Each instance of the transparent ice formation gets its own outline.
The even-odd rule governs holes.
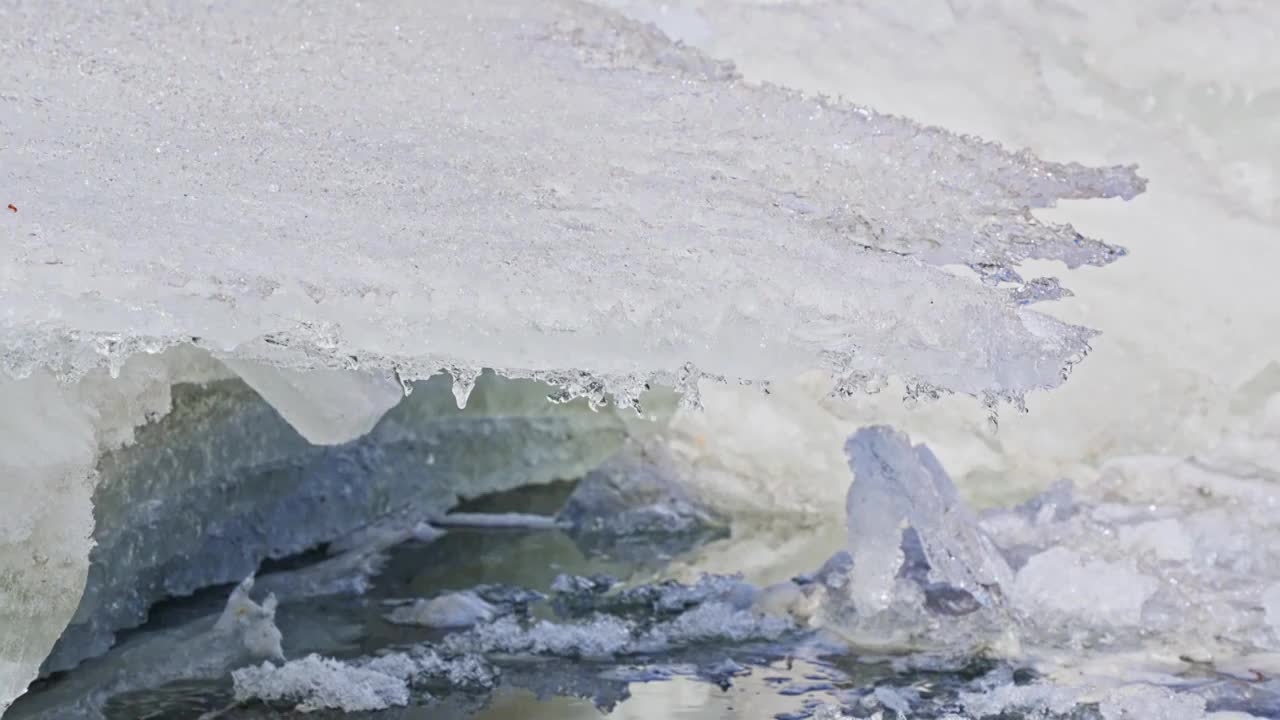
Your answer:
[[[1030,214],[1063,198],[1133,197],[1144,185],[1131,168],[1059,164],[837,101],[738,82],[731,68],[608,12],[573,3],[473,2],[310,8],[270,4],[157,9],[129,4],[104,8],[58,0],[0,14],[0,185],[18,211],[0,213],[0,470],[0,708],[43,669],[64,669],[107,649],[116,630],[141,623],[151,601],[247,576],[263,558],[284,556],[358,530],[410,494],[438,513],[463,494],[580,473],[599,461],[583,432],[611,435],[617,421],[508,420],[502,407],[465,416],[511,442],[481,460],[465,442],[455,464],[438,451],[450,432],[404,392],[444,369],[454,378],[448,400],[472,408],[484,367],[550,382],[554,398],[634,405],[648,383],[693,391],[698,377],[766,383],[820,365],[839,377],[841,394],[893,373],[918,394],[954,391],[1017,401],[1027,391],[1056,385],[1087,350],[1090,333],[1027,309],[1053,283],[1021,280],[1014,267],[1030,257],[1103,265],[1122,251]],[[404,447],[423,479],[371,481],[388,446]],[[958,277],[944,266],[968,266],[984,281]]]
[[[847,496],[848,558],[842,565],[837,558],[814,578],[830,589],[826,623],[861,646],[900,650],[924,647],[937,650],[957,642],[956,651],[972,652],[997,639],[976,631],[985,624],[989,632],[1002,633],[1013,625],[1003,599],[1014,578],[1004,558],[959,496],[954,485],[932,453],[923,446],[913,446],[905,435],[882,426],[863,429],[852,435],[845,446],[853,476]]]

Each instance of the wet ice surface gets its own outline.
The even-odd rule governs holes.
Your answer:
[[[709,695],[689,708],[702,718],[720,701],[744,704],[740,717],[1167,719],[1273,717],[1280,711],[1279,547],[1275,468],[1257,461],[1277,455],[1279,396],[1212,451],[1184,461],[1140,459],[1115,464],[1090,487],[1057,486],[1024,505],[975,515],[959,501],[949,478],[928,451],[887,427],[867,428],[850,438],[849,547],[818,569],[766,588],[727,574],[664,580],[677,556],[612,557],[560,528],[505,530],[490,525],[410,541],[393,549],[366,594],[288,598],[290,583],[320,564],[264,573],[257,588],[279,587],[286,600],[247,601],[244,585],[224,608],[221,592],[157,613],[152,627],[128,639],[122,648],[27,697],[13,709],[17,718],[107,717],[206,718],[289,717],[296,712],[341,711],[344,717],[416,717],[416,712],[478,717],[524,690],[542,699],[517,701],[529,713],[558,698],[587,700],[592,715],[624,708],[641,686],[693,684]],[[569,488],[553,487],[462,509],[476,516],[511,504],[552,509],[574,494]],[[151,634],[161,650],[178,642],[200,649],[201,662],[186,665],[161,652],[138,652]],[[209,645],[207,637],[234,639],[228,646]]]

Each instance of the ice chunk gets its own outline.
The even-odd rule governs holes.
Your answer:
[[[232,673],[236,701],[241,702],[252,700],[289,703],[302,713],[324,709],[336,709],[348,712],[371,711],[407,705],[410,697],[408,685],[405,679],[370,668],[356,666],[313,654],[278,666],[270,663],[239,669]]]
[[[658,650],[714,640],[739,643],[751,640],[775,640],[794,629],[793,623],[787,618],[768,614],[754,609],[744,609],[725,602],[716,601],[703,603],[682,613],[673,619],[652,628],[646,636],[639,641],[638,647],[647,650]]]
[[[911,709],[911,705],[908,699],[903,693],[886,686],[880,686],[875,689],[873,694],[882,706],[894,712],[899,719],[903,719],[908,717]]]
[[[1008,587],[1012,575],[997,550],[978,525],[976,516],[962,503],[955,488],[932,453],[924,446],[911,446],[906,436],[881,426],[857,431],[845,445],[854,478],[847,497],[850,554],[852,558],[850,594],[858,611],[869,614],[886,609],[892,601],[894,583],[901,574],[937,590],[966,593],[981,605],[995,602],[1001,587]]]
[[[1167,689],[1148,685],[1130,685],[1107,693],[1098,706],[1103,720],[1201,720],[1205,714],[1205,700],[1194,695],[1174,692]]]
[[[429,600],[420,599],[407,606],[395,608],[387,617],[389,621],[398,624],[419,625],[438,628],[451,628],[466,627],[491,620],[495,617],[495,609],[474,593],[469,592],[445,593]]]
[[[1091,624],[1135,625],[1139,623],[1144,603],[1154,595],[1158,586],[1154,579],[1139,572],[1131,565],[1088,559],[1065,547],[1056,547],[1034,556],[1019,571],[1011,589],[1022,611],[1044,618],[1045,622],[1056,622],[1045,616],[1054,615],[1064,624],[1080,622]]]
[[[581,623],[557,623],[542,619],[526,629],[514,617],[506,616],[486,625],[481,625],[468,632],[451,635],[446,639],[445,648],[451,651],[463,653],[495,653],[543,654],[571,657],[603,658],[626,652],[632,644],[634,628],[630,623],[612,616],[600,615]]]
[[[430,648],[416,648],[408,652],[392,652],[374,658],[363,663],[363,667],[404,679],[413,685],[433,679],[444,680],[450,687],[463,688],[491,688],[496,684],[498,671],[478,656],[466,655],[450,658],[443,657]]]
[[[775,640],[796,627],[787,616],[769,613],[756,603],[757,590],[736,577],[707,575],[691,585],[668,581],[610,592],[616,582],[611,578],[558,577],[553,586],[557,594],[551,606],[560,614],[573,619],[565,623],[542,620],[529,624],[509,615],[446,638],[444,648],[455,653],[510,653],[599,658],[623,655],[653,653],[709,641],[739,643],[751,640]]]
[[[1075,709],[1078,701],[1083,694],[1082,689],[1048,684],[1035,684],[1020,686],[1009,684],[1000,684],[984,692],[965,693],[961,697],[961,702],[970,717],[981,718],[991,716],[998,716],[1011,711],[1036,712],[1040,717],[1065,715]]]
[[[826,606],[826,625],[861,645],[945,647],[949,644],[976,645],[986,642],[985,633],[1009,625],[1003,597],[1012,579],[1010,569],[973,514],[960,499],[953,484],[927,447],[912,446],[907,436],[882,426],[858,430],[845,444],[853,479],[847,494],[849,555],[838,555],[810,581],[818,580],[830,601]],[[938,617],[971,616],[964,622],[939,622]]]
[[[709,602],[723,602],[739,610],[751,607],[758,591],[739,576],[703,574],[692,585],[670,580],[627,588],[616,592],[608,592],[618,584],[615,579],[603,576],[590,577],[558,576],[552,588],[557,594],[553,605],[563,615],[580,616],[600,612],[649,616],[670,616]]]

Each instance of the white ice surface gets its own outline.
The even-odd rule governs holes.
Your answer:
[[[1280,285],[1273,280],[1280,256],[1280,72],[1276,48],[1280,4],[1250,0],[1138,0],[1122,3],[1061,0],[900,4],[864,0],[606,0],[715,55],[733,59],[746,80],[854,98],[877,108],[1029,148],[1043,157],[1081,159],[1100,163],[1137,161],[1151,185],[1133,204],[1071,203],[1037,216],[1072,222],[1131,250],[1129,257],[1104,271],[1037,264],[1038,273],[1057,275],[1077,296],[1042,306],[1049,314],[1104,331],[1089,358],[1062,388],[1028,398],[1029,415],[1001,414],[999,434],[989,433],[978,402],[960,396],[904,409],[900,383],[868,401],[831,403],[824,419],[790,401],[726,388],[703,392],[707,413],[687,413],[678,423],[704,442],[696,457],[723,472],[712,489],[739,502],[837,515],[845,488],[840,439],[865,423],[891,423],[934,449],[966,494],[987,504],[1025,496],[1066,475],[1086,481],[1105,460],[1122,454],[1190,454],[1215,441],[1236,391],[1280,355]],[[748,478],[748,489],[730,487],[733,476]]]
[[[308,9],[250,3],[158,10],[127,3],[104,12],[55,1],[3,13],[4,151],[0,184],[20,211],[2,216],[9,238],[0,326],[5,370],[19,375],[44,367],[71,376],[139,351],[189,341],[217,351],[302,366],[363,367],[422,377],[446,367],[560,375],[573,393],[612,392],[629,401],[651,377],[685,383],[690,372],[760,381],[820,365],[842,375],[895,374],[963,392],[1009,396],[1060,382],[1062,371],[1086,349],[1082,333],[1013,306],[1006,291],[960,281],[935,266],[978,262],[996,269],[1037,257],[1100,265],[1117,250],[1025,214],[1063,198],[1135,195],[1143,186],[1130,171],[1055,164],[842,103],[734,82],[726,68],[607,14],[571,4],[451,3]]]

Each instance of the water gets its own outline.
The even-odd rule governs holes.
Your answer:
[[[663,717],[707,718],[760,717],[803,710],[806,701],[851,685],[850,674],[819,658],[799,659],[788,656],[800,648],[777,644],[693,647],[662,657],[630,658],[621,664],[543,658],[506,661],[502,685],[490,693],[432,689],[434,700],[420,708],[394,709],[372,714],[305,714],[261,707],[234,708],[217,716],[232,719],[341,716],[346,718],[533,717],[635,717],[655,711]],[[387,599],[433,596],[443,592],[499,583],[550,594],[554,579],[561,574],[614,576],[636,582],[662,577],[679,558],[653,557],[623,561],[585,550],[562,531],[459,530],[430,543],[410,543],[394,548],[368,594],[358,597],[332,597],[281,606],[276,620],[285,635],[285,656],[293,658],[314,651],[337,657],[369,656],[387,648],[441,639],[443,632],[391,624],[384,620]],[[156,720],[193,720],[231,704],[229,680],[182,682],[114,697],[104,707],[107,719],[152,718]],[[144,631],[174,626],[217,609],[227,592],[224,587],[158,608]],[[499,509],[516,504],[528,510],[555,505],[565,494],[562,485],[495,498],[470,508]],[[717,673],[716,667],[732,659],[741,666]],[[654,678],[650,683],[601,678],[608,675],[618,678]],[[30,697],[13,708],[19,718]]]
[[[957,690],[978,675],[974,668],[940,673],[905,671],[887,660],[857,656],[817,640],[807,631],[799,631],[778,642],[698,643],[664,652],[606,660],[510,657],[495,660],[503,679],[495,689],[461,689],[432,684],[430,700],[416,697],[411,706],[370,713],[300,712],[257,704],[235,706],[229,678],[179,681],[111,697],[102,708],[107,720],[195,720],[214,716],[228,720],[264,718],[495,718],[512,717],[599,718],[666,717],[708,720],[715,718],[807,717],[817,705],[856,701],[884,683],[924,691],[924,697]],[[315,651],[336,658],[360,658],[422,642],[438,643],[446,632],[387,623],[388,601],[498,585],[551,594],[556,577],[566,574],[585,576],[611,575],[633,586],[676,574],[687,578],[709,548],[731,540],[714,541],[668,557],[657,537],[647,558],[631,549],[622,561],[583,544],[561,530],[485,530],[456,530],[432,542],[410,542],[394,547],[366,595],[330,596],[281,605],[275,620],[283,632],[285,656],[293,659]],[[148,624],[124,640],[182,627],[220,609],[230,588],[220,587],[154,607]],[[558,507],[572,484],[556,484],[489,497],[464,507],[472,511],[498,511],[515,506],[534,511]],[[57,677],[20,700],[11,711],[18,718],[59,688]],[[324,556],[313,553],[265,569],[260,583],[269,581],[271,571],[298,571]],[[757,576],[786,573],[780,568],[757,569]],[[534,608],[535,616],[553,617],[550,607]],[[144,677],[155,668],[135,667],[130,670]],[[824,546],[836,540],[827,536],[817,543]],[[993,665],[980,663],[975,668],[987,670]]]

